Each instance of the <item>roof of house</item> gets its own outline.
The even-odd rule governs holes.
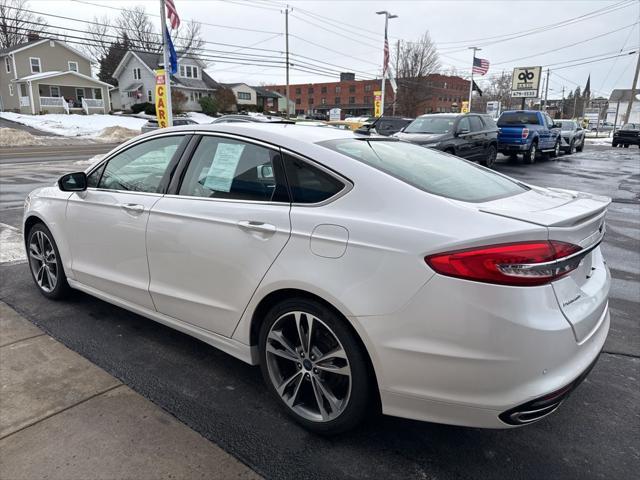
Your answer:
[[[38,39],[36,40],[32,40],[24,43],[1,49],[0,50],[0,55],[3,55],[11,52],[15,50],[21,49],[25,47],[34,45],[35,44],[40,43],[44,40],[42,39]]]
[[[178,77],[174,75],[171,76],[172,83],[179,87],[193,89],[214,90],[219,88],[219,84],[202,69],[201,70],[201,78],[190,78]],[[157,70],[164,62],[163,56],[161,53],[133,50],[127,52],[135,55],[151,70]],[[119,70],[120,65],[118,65],[114,74]],[[185,54],[179,52],[178,57]],[[124,56],[122,60],[124,61]]]
[[[228,88],[232,88],[237,87],[243,85],[248,87],[249,88],[255,89],[255,88],[250,86],[245,83],[241,82],[237,82],[239,83],[223,83],[219,84],[221,85]]]
[[[112,85],[101,81],[95,78],[73,71],[47,71],[29,75],[18,79],[12,80],[12,82],[34,81],[65,75],[70,75],[82,78],[96,83],[101,85],[108,86],[109,88],[113,87]]]
[[[631,99],[631,95],[632,91],[631,89],[615,89],[610,93],[609,101],[619,102],[627,102]],[[638,99],[640,92],[636,91],[636,95],[635,98]]]
[[[269,98],[279,98],[279,95],[275,92],[270,91],[265,88],[257,86],[251,86],[257,93],[257,95],[262,97]]]
[[[46,42],[53,41],[59,44],[70,51],[82,57],[91,62],[91,58],[86,55],[78,50],[66,44],[64,41],[53,38],[41,38],[39,39],[33,40],[9,47],[0,50],[0,56],[2,56],[15,52],[27,49],[42,43]]]

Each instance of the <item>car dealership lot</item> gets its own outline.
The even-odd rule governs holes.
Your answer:
[[[638,385],[640,342],[638,319],[640,315],[640,169],[637,150],[587,146],[583,153],[531,165],[501,161],[496,169],[529,183],[567,188],[608,195],[614,199],[608,215],[608,231],[603,249],[614,278],[611,294],[612,325],[605,351],[589,378],[554,415],[530,427],[505,432],[452,427],[388,418],[377,419],[349,435],[329,439],[313,436],[292,423],[267,394],[257,370],[195,340],[160,325],[78,292],[66,302],[50,303],[36,292],[25,263],[0,266],[2,282],[0,298],[59,340],[108,371],[267,477],[275,478],[369,477],[374,478],[553,477],[628,478],[640,467],[638,407],[640,400]],[[52,181],[58,173],[79,169],[73,162],[58,162],[54,165],[46,162],[17,166],[9,163],[0,168],[0,222],[19,228],[21,196],[39,184]]]

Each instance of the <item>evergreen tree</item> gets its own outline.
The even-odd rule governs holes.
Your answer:
[[[112,76],[116,68],[125,54],[131,47],[131,43],[125,31],[120,39],[112,43],[106,55],[100,58],[99,63],[100,69],[98,77],[101,81],[109,83],[117,87],[117,81]]]

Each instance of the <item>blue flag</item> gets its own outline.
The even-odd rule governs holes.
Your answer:
[[[175,74],[177,71],[177,67],[178,61],[176,52],[168,30],[165,26],[166,41],[169,49],[170,59],[170,74]]]

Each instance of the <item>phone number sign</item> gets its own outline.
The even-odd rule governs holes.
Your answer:
[[[542,67],[539,66],[535,67],[520,67],[514,68],[512,76],[512,84],[511,97],[524,97],[533,98],[537,97],[539,91]]]

